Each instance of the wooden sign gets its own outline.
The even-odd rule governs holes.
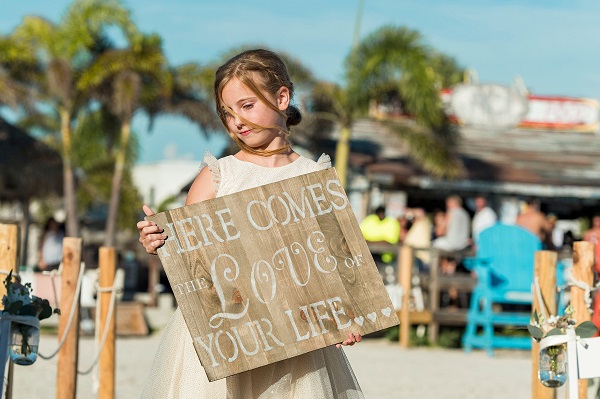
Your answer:
[[[347,338],[349,332],[366,334],[393,326],[399,322],[345,193],[334,169],[323,170],[161,213],[148,218],[163,228],[169,237],[158,252],[177,301],[192,337],[196,351],[210,381],[215,380],[341,342]]]

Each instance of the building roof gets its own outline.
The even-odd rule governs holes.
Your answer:
[[[462,177],[454,180],[437,179],[427,174],[409,157],[405,144],[378,122],[360,119],[354,126],[352,136],[352,150],[350,161],[353,166],[362,170],[371,179],[383,185],[429,189],[444,189],[467,192],[481,192],[548,197],[583,198],[600,200],[600,135],[592,133],[524,130],[516,129],[493,130],[461,128],[457,151],[464,168]]]
[[[27,200],[33,197],[41,197],[51,194],[61,194],[63,189],[62,159],[59,153],[44,143],[34,138],[22,130],[0,118],[0,200]]]

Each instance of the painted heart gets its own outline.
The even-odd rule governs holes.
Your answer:
[[[364,323],[364,318],[363,316],[359,316],[359,317],[354,318],[354,322],[359,325],[362,326]]]
[[[372,313],[367,314],[367,318],[373,322],[376,320],[377,316],[376,312],[372,312]]]
[[[388,307],[387,307],[383,309],[382,308],[381,313],[387,317],[389,317],[391,313],[391,309]]]

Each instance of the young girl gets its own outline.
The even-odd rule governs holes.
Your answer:
[[[265,50],[250,50],[235,56],[217,70],[214,88],[217,112],[222,122],[241,149],[238,153],[218,160],[207,152],[203,161],[207,165],[196,178],[188,193],[186,205],[331,167],[329,157],[324,155],[316,162],[300,156],[291,149],[288,140],[290,126],[297,125],[301,119],[300,111],[289,103],[293,94],[293,86],[284,63],[275,53]],[[312,398],[363,398],[359,385],[344,354],[338,345],[311,352],[210,383],[196,355],[191,337],[178,308],[166,328],[141,398],[241,398]],[[166,238],[161,227],[149,221],[141,221],[137,224],[141,242],[149,253],[156,254],[156,249],[164,244]],[[342,345],[352,345],[361,340],[361,336],[350,333]],[[152,215],[152,210],[144,204],[144,213]]]

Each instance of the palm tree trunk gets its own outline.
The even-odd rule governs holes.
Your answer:
[[[342,126],[336,148],[335,168],[341,183],[344,188],[347,184],[348,164],[348,160],[350,147],[350,126]]]
[[[79,223],[77,211],[77,201],[75,191],[75,182],[71,158],[72,154],[71,131],[71,114],[67,109],[60,110],[61,126],[61,134],[63,153],[63,188],[66,213],[66,235],[72,237],[79,237]]]
[[[120,198],[120,194],[123,176],[123,172],[125,165],[125,160],[130,138],[131,130],[131,119],[123,120],[121,127],[121,134],[119,146],[115,162],[115,169],[112,181],[112,188],[107,222],[106,227],[106,233],[104,245],[110,247],[114,246],[115,237]]]

